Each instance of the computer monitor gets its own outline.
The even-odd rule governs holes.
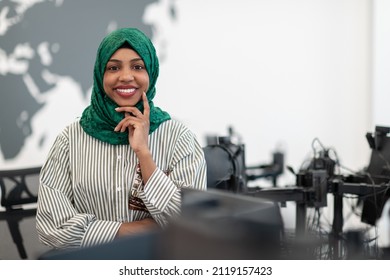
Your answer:
[[[173,223],[167,230],[164,243],[167,247],[162,251],[167,253],[166,257],[172,259],[277,259],[284,258],[281,254],[281,245],[284,227],[279,205],[269,200],[232,193],[221,190],[215,190],[202,191],[190,189],[182,189],[182,212],[180,218]]]

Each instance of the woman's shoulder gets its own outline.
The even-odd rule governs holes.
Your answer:
[[[158,139],[158,138],[162,139],[166,142],[171,142],[194,143],[199,141],[199,140],[196,134],[185,124],[178,120],[173,119],[166,121],[160,125],[160,127],[155,131],[157,132],[153,138]]]
[[[174,119],[170,119],[162,123],[158,129],[160,132],[161,133],[172,133],[182,135],[180,134],[191,132],[187,126],[185,124],[178,120]]]
[[[78,130],[82,129],[80,122],[80,118],[76,118],[65,127],[64,130]]]
[[[70,134],[75,135],[73,134],[78,134],[83,133],[83,131],[82,127],[80,123],[80,121],[79,117],[64,127],[60,133],[60,137],[61,135],[64,137],[69,137]]]

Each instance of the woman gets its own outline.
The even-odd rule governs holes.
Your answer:
[[[41,171],[37,216],[37,231],[42,242],[54,248],[89,246],[109,242],[115,238],[145,231],[157,226],[164,227],[172,216],[180,213],[180,188],[206,189],[206,165],[203,152],[193,133],[182,124],[170,118],[169,114],[154,106],[152,101],[156,92],[155,86],[159,71],[159,65],[154,46],[149,39],[138,29],[124,28],[113,32],[104,38],[98,49],[94,70],[94,82],[91,103],[84,111],[80,120],[71,124],[62,131],[56,140]]]

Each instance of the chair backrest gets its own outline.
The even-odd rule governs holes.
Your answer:
[[[207,187],[210,189],[218,189],[241,193],[246,191],[245,163],[244,152],[244,148],[245,147],[228,143],[230,144],[214,144],[203,147],[203,149],[207,165]]]
[[[15,209],[24,207],[23,205],[35,203],[37,202],[37,196],[39,184],[39,174],[42,167],[34,167],[30,168],[9,170],[0,171],[0,188],[1,206],[8,210]]]

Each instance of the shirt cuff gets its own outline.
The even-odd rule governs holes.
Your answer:
[[[145,185],[143,191],[140,192],[140,197],[144,202],[151,214],[159,214],[164,212],[165,208],[175,193],[178,189],[176,185],[172,181],[163,171],[158,168],[157,167]]]
[[[82,248],[83,247],[92,246],[109,242],[113,241],[121,224],[120,222],[106,221],[99,220],[94,222],[90,224],[87,230],[81,243]]]

